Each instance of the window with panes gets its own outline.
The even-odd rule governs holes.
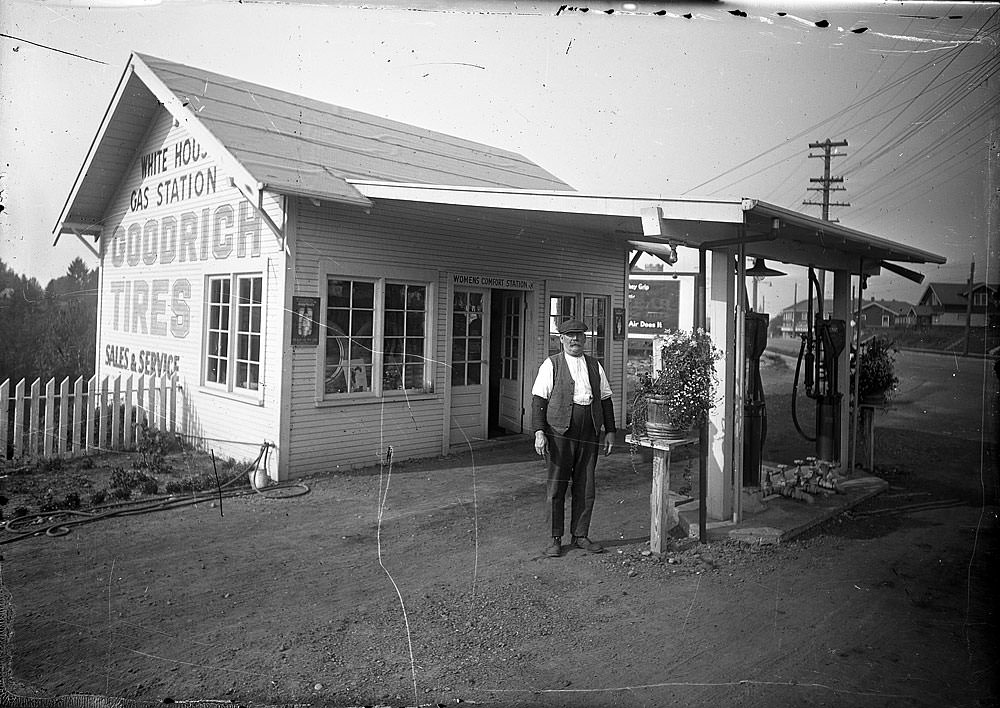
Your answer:
[[[222,387],[228,390],[257,391],[260,385],[263,307],[263,278],[259,275],[241,275],[209,276],[207,292],[206,346],[204,364],[204,378],[207,385]]]
[[[558,331],[558,325],[566,319],[579,319],[587,325],[587,338],[585,352],[603,363],[606,355],[607,343],[608,296],[582,293],[578,294],[552,294],[549,299],[549,327],[548,350],[549,355],[563,351]]]
[[[424,283],[395,282],[376,278],[369,279],[330,277],[327,281],[324,378],[324,394],[333,397],[369,396],[384,393],[428,390],[429,382],[427,371],[428,324],[427,301],[428,285]]]
[[[463,386],[480,385],[482,381],[483,349],[483,325],[485,293],[481,292],[460,290],[456,289],[453,296],[451,380],[452,386]]]

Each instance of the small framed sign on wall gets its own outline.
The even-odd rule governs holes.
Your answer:
[[[613,308],[613,341],[620,341],[625,339],[625,312],[624,308],[617,308]]]
[[[291,336],[291,342],[292,346],[305,345],[319,345],[319,324],[317,320],[320,304],[320,297],[293,296],[292,308],[293,312],[293,320]]]

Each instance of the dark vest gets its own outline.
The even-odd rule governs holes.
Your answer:
[[[553,366],[553,385],[546,411],[546,422],[556,433],[563,434],[569,429],[572,414],[574,382],[562,352],[549,357]],[[601,401],[601,392],[598,360],[583,354],[585,361],[592,393],[590,410],[596,432],[599,433],[604,423],[604,414]]]

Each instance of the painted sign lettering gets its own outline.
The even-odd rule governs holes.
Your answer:
[[[189,302],[192,293],[190,281],[185,278],[170,280],[166,278],[148,280],[122,278],[110,281],[107,285],[110,298],[112,330],[123,332],[164,337],[169,334],[175,338],[185,338],[189,334],[191,314]]]
[[[222,204],[210,209],[206,207],[198,212],[190,211],[130,223],[124,222],[114,228],[109,244],[111,265],[115,267],[162,264],[189,262],[229,258],[232,254],[239,258],[256,257],[261,254],[261,219],[256,210],[244,200],[235,205],[231,203]]]
[[[169,205],[188,199],[214,194],[217,188],[217,169],[214,165],[187,170],[178,175],[159,181],[154,185],[141,184],[130,192],[129,212],[137,212],[153,207]],[[140,171],[142,183],[150,177],[161,175],[170,170],[180,170],[209,157],[195,139],[187,138],[169,146],[157,149],[140,157]],[[169,159],[172,154],[172,166]]]
[[[170,376],[179,372],[181,356],[172,353],[142,350],[135,353],[125,346],[107,344],[105,348],[105,355],[104,364],[111,367],[144,375],[165,376]]]

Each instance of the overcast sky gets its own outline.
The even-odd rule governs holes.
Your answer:
[[[997,277],[997,216],[989,238],[988,140],[998,111],[998,5],[991,3],[593,3],[562,9],[558,3],[381,3],[381,9],[365,9],[345,3],[159,2],[31,2],[0,0],[0,153],[3,157],[0,257],[15,270],[47,281],[62,274],[77,254],[97,263],[71,236],[52,246],[54,226],[132,50],[145,53],[522,153],[582,192],[674,196],[753,197],[819,217],[808,178],[822,176],[823,160],[807,158],[811,141],[848,140],[832,167],[847,189],[833,196],[852,205],[831,212],[847,226],[943,255],[949,263],[923,269],[929,281],[964,281],[975,258],[977,280]],[[761,284],[765,310],[790,306],[795,281],[803,298],[805,278],[794,275]],[[887,274],[871,280],[869,294],[915,301],[924,287]]]

